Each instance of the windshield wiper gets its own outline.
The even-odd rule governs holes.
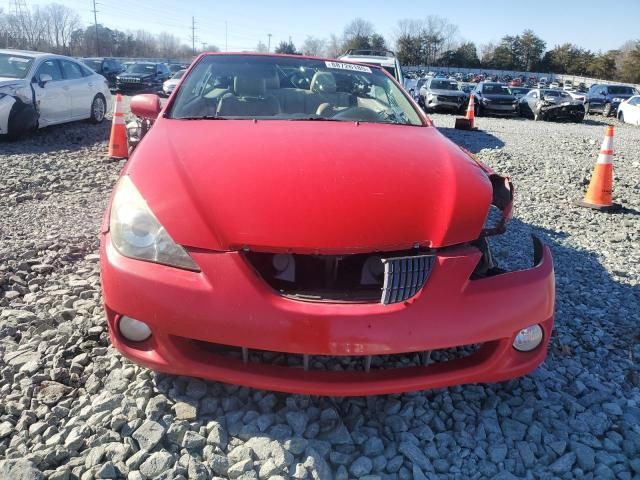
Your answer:
[[[202,115],[204,116],[197,116],[177,117],[173,117],[174,119],[185,120],[227,120],[227,118],[218,116],[206,115]]]
[[[329,121],[336,122],[343,121],[343,120],[331,118],[323,117],[304,117],[302,118],[293,118],[287,119],[285,120],[292,121]]]

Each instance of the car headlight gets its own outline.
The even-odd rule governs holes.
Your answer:
[[[482,98],[482,103],[487,104],[491,102],[491,100],[487,98]]]
[[[123,176],[118,182],[111,207],[110,222],[111,241],[118,252],[126,257],[158,263],[194,271],[201,271],[185,249],[173,241],[169,234],[159,222],[128,176]]]
[[[615,103],[619,103],[623,101],[624,99],[617,97],[616,97],[612,99],[612,102]]]

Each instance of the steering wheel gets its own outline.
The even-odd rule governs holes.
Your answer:
[[[295,88],[308,90],[311,83],[311,79],[306,76],[301,74],[296,71],[288,76],[288,80]]]

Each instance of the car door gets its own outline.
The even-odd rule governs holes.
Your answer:
[[[60,62],[65,84],[69,92],[71,104],[71,120],[76,120],[89,118],[90,114],[91,104],[93,100],[93,82],[96,80],[92,77],[84,77],[80,66],[71,60],[61,59]]]
[[[69,120],[71,116],[71,102],[68,88],[65,84],[60,65],[58,59],[45,59],[38,67],[32,81],[32,86],[34,90],[36,104],[39,114],[39,126],[45,126],[64,122]],[[41,80],[43,75],[48,76],[49,80],[45,82]]]
[[[521,99],[520,104],[521,111],[528,116],[532,115],[536,104],[538,100],[538,91],[531,91]]]
[[[594,109],[599,111],[603,110],[605,102],[606,96],[606,86],[600,86],[596,89],[593,101],[591,104],[594,108]]]
[[[627,105],[625,106],[624,111],[624,118],[625,122],[635,125],[640,125],[640,96],[636,96],[631,98]]]

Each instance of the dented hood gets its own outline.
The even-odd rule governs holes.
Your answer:
[[[127,170],[160,221],[177,242],[186,246],[217,250],[248,248],[259,251],[290,251],[304,253],[340,253],[399,250],[418,245],[436,247],[470,241],[479,236],[491,201],[492,189],[486,174],[478,165],[434,128],[349,122],[218,120],[177,120],[160,118],[137,148]]]

